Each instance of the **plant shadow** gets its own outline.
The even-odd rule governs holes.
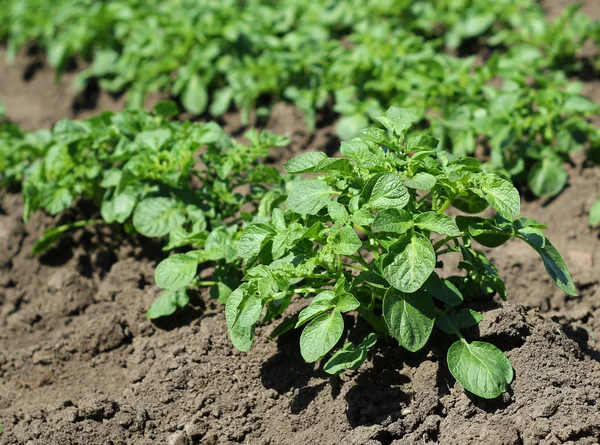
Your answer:
[[[410,404],[411,396],[400,388],[411,381],[409,377],[401,373],[395,367],[391,366],[385,357],[377,355],[373,357],[373,366],[358,375],[354,384],[346,394],[347,410],[346,414],[348,422],[353,428],[385,423],[397,420],[400,416],[402,407]]]

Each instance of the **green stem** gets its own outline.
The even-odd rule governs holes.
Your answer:
[[[440,214],[444,212],[450,204],[451,203],[450,200],[446,200],[446,201],[437,211],[438,214]]]
[[[364,271],[368,270],[367,268],[358,266],[352,264],[344,263],[344,266],[347,267],[357,270]]]
[[[419,203],[423,201],[432,196],[432,192],[429,192],[429,193],[418,200]]]
[[[362,257],[359,252],[359,254],[357,255],[349,255],[348,257],[356,261],[365,267],[365,270],[369,270],[370,266],[369,265]]]
[[[439,241],[434,244],[433,247],[434,251],[435,251],[442,246],[452,240],[456,238],[452,236],[446,236],[446,237]]]
[[[217,284],[217,281],[200,281],[196,283],[198,287],[199,286],[212,286]]]
[[[107,223],[103,220],[85,220],[81,221],[77,221],[73,223],[69,224],[65,224],[72,228],[76,228],[88,226],[99,225],[105,224]]]
[[[327,290],[329,289],[321,288],[306,287],[302,288],[297,288],[292,291],[296,294],[314,293],[317,293],[323,291],[323,290]]]
[[[383,322],[372,312],[365,307],[361,304],[357,310],[360,315],[373,327],[380,338],[388,337],[389,333],[387,328]]]

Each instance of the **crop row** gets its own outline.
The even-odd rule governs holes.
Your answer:
[[[569,179],[563,164],[573,152],[588,149],[592,160],[600,159],[600,134],[587,118],[600,112],[599,105],[581,96],[581,85],[568,81],[567,76],[592,68],[581,56],[582,45],[589,40],[600,42],[600,26],[572,7],[552,23],[546,20],[540,6],[533,0],[474,1],[388,0],[380,2],[287,0],[275,2],[263,0],[240,1],[236,0],[198,2],[194,0],[93,2],[89,0],[3,0],[0,10],[0,39],[6,40],[8,57],[14,58],[18,49],[32,42],[45,51],[49,63],[62,73],[76,57],[90,64],[76,79],[78,89],[95,80],[108,92],[126,92],[129,104],[141,107],[148,92],[163,91],[179,98],[184,108],[191,113],[219,116],[235,105],[246,122],[250,111],[281,99],[290,100],[303,111],[309,131],[314,127],[318,111],[328,105],[341,115],[336,127],[342,139],[350,139],[393,104],[416,111],[422,127],[441,141],[442,147],[459,156],[481,153],[485,168],[503,171],[517,183],[526,183],[535,196],[550,197],[560,193]],[[474,55],[464,57],[451,56],[451,52]],[[591,214],[592,223],[600,217]]]
[[[164,240],[164,251],[173,253],[158,264],[154,280],[165,291],[148,311],[150,318],[170,315],[188,304],[188,288],[209,285],[211,296],[225,304],[226,321],[233,344],[243,352],[251,349],[256,327],[280,320],[270,337],[281,335],[294,328],[302,328],[300,351],[307,363],[328,358],[322,369],[332,374],[359,368],[376,342],[394,340],[410,352],[424,348],[433,334],[438,342],[442,333],[459,337],[448,349],[448,368],[467,390],[487,399],[499,396],[513,380],[513,369],[501,351],[489,343],[467,340],[462,333],[482,320],[482,314],[473,309],[473,301],[497,295],[504,300],[508,294],[497,270],[473,242],[494,248],[516,237],[537,250],[554,282],[566,293],[576,295],[575,286],[562,258],[543,233],[544,224],[520,216],[520,196],[506,175],[483,170],[479,161],[440,150],[438,139],[410,130],[419,117],[408,110],[392,107],[378,119],[382,128],[364,128],[358,137],[341,144],[342,157],[332,158],[321,152],[307,152],[285,163],[286,176],[261,161],[272,147],[282,147],[289,141],[267,132],[246,132],[247,145],[233,140],[215,124],[171,121],[178,111],[173,102],[159,102],[152,113],[142,111],[106,112],[85,121],[62,120],[50,131],[23,133],[10,123],[0,126],[0,182],[3,186],[22,185],[25,219],[39,208],[57,215],[84,199],[95,202],[101,219],[72,222],[49,230],[34,246],[34,254],[45,250],[69,229],[94,224],[122,225],[131,234]],[[440,275],[446,253],[463,257],[455,276]],[[347,328],[363,336],[359,344],[348,342],[333,352]],[[310,301],[299,313],[288,313],[291,301],[301,298]],[[446,212],[451,205],[465,214],[452,219]],[[495,217],[470,216],[494,208]],[[201,277],[205,265],[212,267],[212,277]],[[356,314],[363,324],[343,314]]]

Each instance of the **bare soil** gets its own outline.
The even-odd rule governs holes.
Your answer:
[[[231,347],[221,306],[201,292],[192,298],[193,309],[166,321],[150,323],[144,313],[160,292],[153,282],[154,269],[161,256],[159,245],[130,238],[112,228],[85,229],[64,236],[56,247],[39,258],[30,254],[33,244],[47,226],[95,211],[83,202],[73,211],[54,219],[38,213],[25,225],[22,221],[22,200],[18,193],[0,192],[0,408],[0,445],[95,444],[311,444],[402,445],[431,443],[464,445],[600,444],[600,231],[587,227],[587,212],[600,192],[600,169],[586,164],[582,158],[570,165],[570,185],[559,197],[548,202],[522,200],[522,214],[549,224],[548,236],[565,257],[581,295],[568,298],[550,282],[537,255],[526,246],[512,241],[490,253],[509,289],[509,302],[480,302],[487,312],[480,326],[469,333],[469,339],[488,339],[505,351],[517,375],[508,393],[498,400],[484,401],[468,395],[448,372],[444,359],[449,340],[438,334],[420,354],[410,354],[391,344],[380,344],[360,371],[332,378],[316,366],[304,363],[298,350],[298,336],[292,333],[275,342],[266,340],[271,327],[260,328],[251,354],[241,354]],[[28,129],[47,127],[63,117],[84,117],[100,109],[122,109],[124,100],[93,91],[77,93],[70,88],[72,72],[55,84],[54,74],[34,56],[21,56],[14,66],[6,66],[0,53],[0,95],[7,106],[8,118]],[[276,164],[306,149],[337,150],[332,122],[323,116],[316,136],[309,136],[296,109],[279,103],[265,127],[293,138],[292,149],[275,152],[271,161]],[[600,102],[600,79],[589,79],[585,85],[586,94]],[[238,116],[232,113],[222,120],[229,132],[242,134]],[[592,0],[585,4],[586,12],[600,17],[600,2]],[[550,14],[568,2],[546,1]]]

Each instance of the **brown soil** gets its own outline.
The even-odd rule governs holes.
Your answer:
[[[30,256],[32,245],[46,227],[76,216],[75,211],[54,219],[39,213],[23,225],[21,196],[3,191],[0,195],[0,426],[0,444],[234,444],[427,444],[599,444],[600,436],[600,232],[587,227],[587,212],[600,191],[600,170],[577,160],[570,168],[570,186],[551,202],[522,201],[522,214],[549,224],[548,236],[565,257],[582,296],[568,298],[550,282],[538,257],[526,246],[513,241],[489,253],[508,285],[510,304],[488,303],[485,319],[468,337],[487,339],[506,351],[517,376],[508,393],[496,401],[484,401],[468,395],[451,377],[444,362],[449,340],[440,335],[433,338],[427,351],[412,355],[392,345],[380,344],[362,369],[339,377],[330,377],[317,367],[303,362],[298,349],[298,336],[291,334],[274,343],[266,340],[271,327],[259,329],[257,342],[250,354],[241,354],[230,346],[221,306],[200,293],[192,299],[192,309],[173,319],[153,324],[143,314],[159,293],[153,281],[154,268],[160,256],[159,246],[106,229],[85,229],[63,237],[56,247],[40,258]],[[91,91],[77,95],[70,86],[73,74],[68,74],[56,85],[52,72],[31,57],[21,57],[15,66],[7,67],[0,53],[0,92],[11,120],[29,129],[47,127],[62,117],[84,117],[99,109],[122,109],[122,99]],[[305,149],[337,149],[332,123],[323,118],[319,132],[308,137],[297,109],[279,103],[265,127],[293,139],[292,149],[272,153],[276,164]],[[239,116],[231,113],[222,120],[230,132],[242,134]],[[585,83],[587,95],[600,102],[598,79]],[[600,4],[593,0],[586,2],[586,12],[600,14]],[[565,5],[565,1],[544,2],[552,14],[554,4]],[[76,212],[91,212],[83,202]]]

